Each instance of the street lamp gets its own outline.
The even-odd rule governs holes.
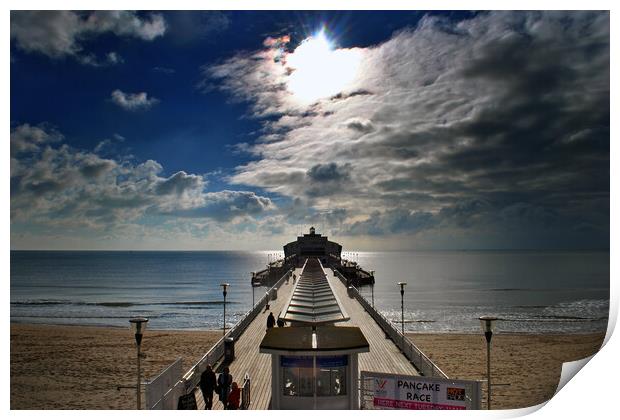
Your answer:
[[[490,354],[491,350],[491,337],[492,339],[494,325],[498,318],[491,316],[480,316],[479,319],[486,339],[487,345],[487,410],[491,410],[491,358]]]
[[[374,275],[374,271],[375,270],[371,271],[371,275],[373,279],[372,280],[371,288],[372,306],[374,310],[374,288],[375,280]]]
[[[403,338],[403,346],[404,344],[404,336],[405,338],[404,331],[404,286],[408,284],[405,282],[398,282],[399,287],[400,285],[401,303],[401,330]]]
[[[140,350],[143,333],[144,333],[148,319],[141,317],[133,318],[129,320],[130,324],[134,333],[137,346],[137,384],[136,388],[137,394],[137,409],[140,410],[141,408],[141,370],[140,363],[141,355]]]
[[[226,327],[226,303],[227,289],[230,284],[226,283],[221,283],[220,285],[223,289],[223,335],[225,335]]]

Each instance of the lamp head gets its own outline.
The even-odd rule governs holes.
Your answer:
[[[148,321],[148,318],[141,317],[137,317],[129,320],[131,326],[138,346],[141,344],[142,336],[146,328],[146,325]]]
[[[495,325],[495,323],[498,319],[497,317],[491,316],[480,316],[479,319],[481,323],[481,326],[484,333],[492,333]]]
[[[146,325],[148,321],[148,318],[141,317],[137,317],[129,320],[130,323],[133,331],[136,334],[143,334],[144,330],[146,329]]]
[[[223,289],[223,295],[226,296],[227,292],[227,288],[231,285],[227,283],[221,283],[220,285]]]
[[[404,286],[408,284],[405,282],[398,282],[397,284],[400,286],[401,290],[404,290]]]

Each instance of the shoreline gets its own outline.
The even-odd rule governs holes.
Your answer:
[[[132,386],[135,382],[135,341],[129,327],[120,327],[11,323],[10,358],[11,372],[10,409],[135,409],[135,389],[115,389],[119,385]],[[555,334],[501,333],[494,335],[492,343],[493,374],[498,383],[511,383],[494,392],[493,408],[522,408],[544,402],[554,394],[560,375],[562,361],[576,360],[595,353],[602,343],[605,332],[595,333]],[[483,380],[486,376],[486,343],[482,334],[466,333],[407,333],[408,337],[451,378]],[[148,356],[142,363],[144,380],[151,379],[179,357],[183,357],[183,371],[187,370],[223,336],[220,330],[156,330],[146,328],[141,349]]]
[[[494,337],[501,336],[574,336],[600,334],[604,336],[606,332],[597,331],[587,332],[581,331],[573,332],[551,331],[500,331],[494,333]],[[10,325],[59,327],[94,328],[121,330],[130,329],[130,326],[109,325],[77,324],[79,323],[68,324],[49,322],[24,322],[11,320]],[[436,336],[451,335],[478,336],[482,334],[481,332],[465,331],[426,331],[422,332],[405,330],[406,336],[420,336],[431,335]],[[188,332],[209,333],[207,332],[221,333],[221,328],[217,329],[169,328],[159,328],[155,329],[147,327],[147,331],[172,332]],[[227,327],[227,331],[234,326]],[[400,325],[399,322],[394,325]]]

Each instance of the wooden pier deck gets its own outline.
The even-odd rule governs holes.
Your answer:
[[[343,326],[355,326],[359,327],[369,343],[370,353],[360,353],[358,362],[360,370],[409,375],[419,375],[419,373],[390,338],[386,338],[384,331],[381,328],[356,300],[348,297],[345,285],[336,277],[332,273],[331,269],[325,269],[329,281],[338,299],[347,312],[350,317],[350,321],[336,324]]]
[[[229,366],[230,372],[235,382],[241,387],[246,373],[251,377],[251,401],[249,409],[269,409],[271,398],[271,355],[259,353],[259,346],[265,334],[267,317],[271,311],[276,318],[288,301],[294,287],[292,277],[288,284],[283,283],[278,292],[277,299],[270,302],[270,309],[262,312],[253,320],[242,335],[236,339],[235,348],[235,359]],[[204,409],[204,401],[200,389],[196,389],[195,392],[198,409]],[[223,405],[214,393],[213,409],[223,409]],[[297,268],[293,273],[299,278],[302,270]]]
[[[276,300],[270,302],[270,310],[261,312],[251,323],[241,337],[236,338],[235,349],[236,358],[229,366],[233,379],[241,386],[246,373],[251,377],[251,401],[249,409],[258,410],[269,409],[271,400],[271,355],[259,353],[259,347],[265,333],[267,317],[271,311],[276,318],[288,301],[294,287],[292,280],[288,284],[284,283],[278,291],[278,296]],[[370,352],[359,354],[359,366],[360,370],[419,375],[414,367],[393,342],[388,338],[380,327],[370,316],[355,299],[350,299],[347,294],[346,288],[339,279],[332,275],[331,270],[326,268],[326,273],[333,290],[350,317],[349,321],[335,324],[343,326],[356,326],[360,328],[370,344]],[[198,409],[205,409],[201,391],[198,387],[195,392]],[[214,393],[213,409],[223,409],[223,405]],[[295,269],[294,274],[299,278],[301,274],[301,269]]]

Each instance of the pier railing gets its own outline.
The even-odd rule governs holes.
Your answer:
[[[156,377],[152,381],[145,383],[145,405],[147,409],[163,409],[167,406],[176,405],[178,398],[173,401],[172,394],[168,395],[168,397],[171,401],[167,401],[166,396],[179,380],[182,376],[182,358],[179,358],[165,369]]]
[[[200,380],[200,374],[208,364],[215,365],[224,355],[224,343],[226,338],[231,337],[237,340],[254,319],[262,310],[265,306],[270,298],[274,289],[278,289],[292,273],[292,270],[289,270],[276,282],[262,298],[257,301],[253,308],[246,313],[194,366],[187,371],[183,378],[186,390],[192,390],[197,386]]]
[[[449,378],[446,374],[410,340],[405,336],[382,314],[371,305],[354,286],[350,285],[352,294],[356,299],[382,329],[392,340],[396,345],[423,376]],[[346,286],[349,282],[341,273],[334,269],[333,270],[334,275],[343,282]]]
[[[162,401],[154,407],[147,407],[147,409],[176,409],[178,398],[182,395],[192,392],[198,385],[200,381],[200,376],[208,364],[214,366],[224,355],[224,345],[226,338],[231,337],[237,340],[254,319],[263,309],[272,295],[272,291],[279,288],[292,273],[292,268],[280,278],[268,291],[262,298],[258,300],[252,309],[245,313],[241,319],[219,340],[205,353],[203,357],[186,372],[181,379],[168,389],[152,388],[151,394],[147,396],[147,400],[154,401]],[[249,380],[248,382],[248,403],[249,405]],[[150,392],[147,388],[146,392]]]

